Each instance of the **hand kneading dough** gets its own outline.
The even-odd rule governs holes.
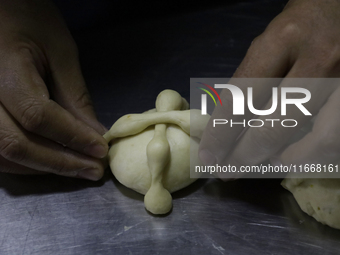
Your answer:
[[[188,103],[177,92],[170,90],[164,90],[158,96],[156,102],[156,108],[141,114],[131,114],[121,117],[104,136],[107,141],[111,141],[111,147],[109,151],[109,161],[112,172],[120,183],[142,194],[145,194],[144,201],[146,209],[154,214],[164,214],[170,211],[172,207],[172,198],[170,194],[191,184],[195,179],[190,179],[190,159],[193,166],[200,164],[197,154],[199,142],[202,133],[210,117],[201,115],[199,110],[188,110]],[[192,118],[191,123],[193,124],[190,130],[190,115]]]
[[[340,179],[315,179],[291,178],[287,178],[282,181],[282,186],[291,192],[302,210],[306,213],[313,217],[318,221],[331,227],[335,228],[340,229]]]

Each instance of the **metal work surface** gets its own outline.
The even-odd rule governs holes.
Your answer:
[[[144,209],[143,196],[122,186],[108,170],[99,183],[49,175],[41,176],[18,176],[0,174],[0,254],[64,254],[226,254],[340,254],[340,231],[324,226],[302,212],[290,193],[280,186],[280,180],[258,180],[245,179],[225,183],[218,180],[199,180],[192,185],[173,194],[173,209],[168,215],[161,217],[152,216]],[[155,98],[162,89],[170,88],[179,91],[184,97],[189,98],[189,77],[230,77],[242,59],[252,39],[263,31],[272,18],[281,11],[286,1],[259,0],[237,2],[177,13],[169,13],[163,17],[151,17],[139,20],[114,19],[108,24],[73,32],[78,45],[85,78],[89,86],[99,119],[108,127],[123,114],[141,112],[154,107]]]

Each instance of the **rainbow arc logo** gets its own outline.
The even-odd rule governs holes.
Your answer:
[[[213,92],[217,97],[221,105],[222,105],[222,102],[220,97],[215,89],[209,85],[201,82],[196,82],[205,86]],[[197,88],[205,92],[211,97],[215,104],[215,106],[217,105],[216,101],[214,97],[210,91],[204,88],[200,87]]]
[[[202,94],[201,97],[201,113],[202,115],[206,115],[207,113],[207,95],[208,94],[211,97],[215,104],[216,107],[217,105],[217,103],[214,96],[208,89],[210,89],[217,97],[222,107],[222,102],[220,97],[215,89],[211,86],[207,84],[200,82],[196,82],[203,85],[208,88],[206,89],[207,88],[197,87],[197,88],[205,92],[208,93],[206,94]]]
[[[196,82],[203,85],[208,88],[206,89],[207,88],[196,87],[199,89],[203,91],[209,95],[214,102],[216,107],[217,105],[214,95],[207,89],[210,89],[217,97],[220,102],[221,106],[222,105],[222,101],[220,97],[215,89],[209,85],[202,82]],[[201,113],[202,115],[206,115],[207,113],[207,96],[206,94],[202,94],[201,97]]]

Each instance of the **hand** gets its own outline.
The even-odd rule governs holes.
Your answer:
[[[340,108],[340,90],[338,84],[332,84],[321,86],[315,79],[315,83],[298,84],[298,87],[305,87],[311,92],[312,98],[305,106],[314,116],[317,114],[313,130],[301,140],[285,148],[286,142],[312,117],[303,115],[297,108],[287,112],[286,119],[296,119],[300,125],[294,128],[270,127],[271,123],[267,123],[261,128],[231,128],[225,125],[212,128],[212,119],[231,119],[238,121],[241,117],[233,116],[231,111],[232,99],[229,89],[221,92],[222,106],[217,106],[214,111],[202,138],[199,151],[202,162],[207,165],[234,165],[238,167],[258,164],[276,155],[282,164],[321,163],[333,162],[339,160],[340,152],[340,141],[339,137],[340,123],[340,117],[338,113]],[[282,13],[275,18],[261,35],[254,40],[241,64],[232,78],[263,78],[286,77],[279,87],[292,86],[288,78],[304,77],[311,78],[339,77],[340,71],[340,1],[334,0],[291,0]],[[262,84],[254,87],[254,105],[258,109],[268,109],[271,105],[271,86],[267,84]],[[269,116],[255,117],[259,119],[283,119],[275,113]],[[241,175],[227,175],[222,178],[237,178]],[[242,119],[252,119],[252,115],[248,113]],[[245,95],[245,87],[241,87]],[[241,133],[241,137],[237,140]]]
[[[97,180],[102,177],[104,166],[100,159],[105,157],[109,146],[101,135],[105,133],[105,129],[96,119],[79,65],[76,46],[64,22],[52,3],[46,0],[2,0],[0,4],[0,54],[1,58],[0,67],[0,171],[12,173],[52,173],[60,175]]]

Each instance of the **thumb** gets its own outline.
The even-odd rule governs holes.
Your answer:
[[[214,110],[208,123],[203,133],[200,144],[199,149],[199,156],[201,161],[204,165],[209,166],[215,165],[221,163],[225,158],[233,146],[237,138],[242,131],[241,125],[237,125],[236,127],[232,127],[227,125],[215,125],[214,122],[216,119],[221,121],[229,119],[228,120],[232,118],[232,108],[233,100],[231,94],[228,90],[222,90],[220,97],[223,105],[217,105]],[[245,116],[237,116],[233,118],[235,122],[242,122],[242,118]]]

